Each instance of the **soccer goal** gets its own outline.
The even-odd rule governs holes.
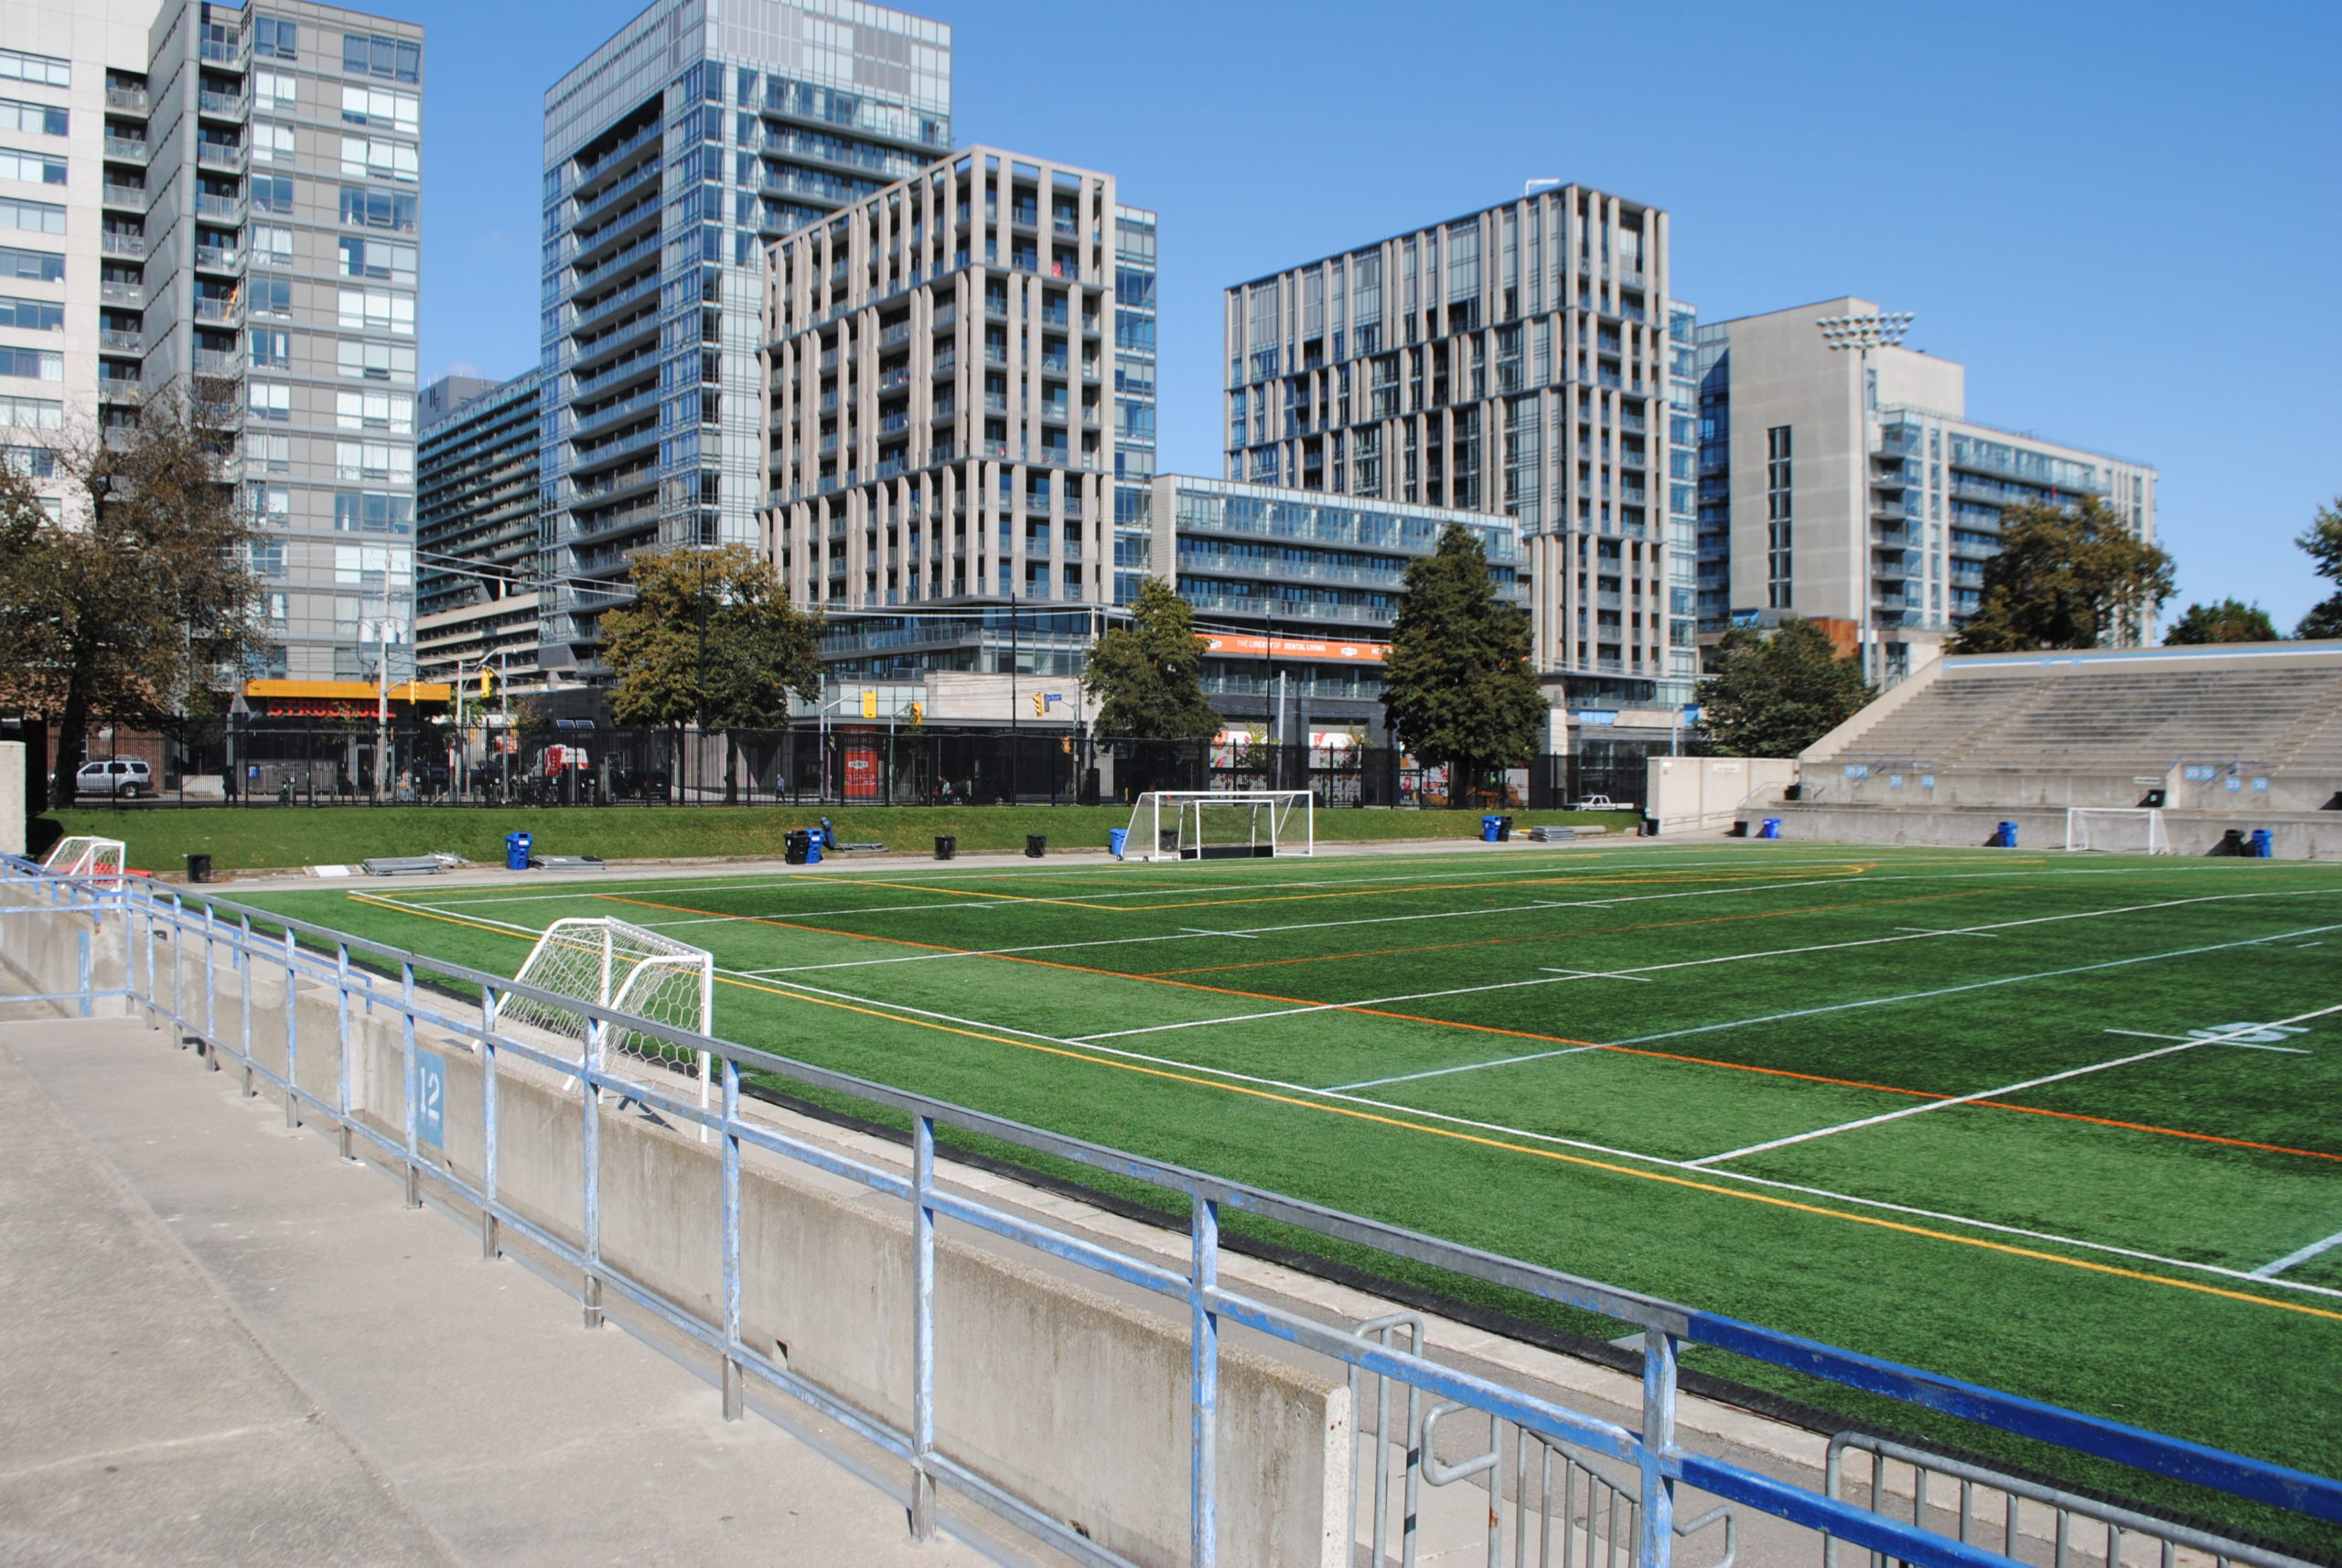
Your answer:
[[[62,876],[119,879],[124,875],[125,845],[122,841],[89,836],[69,836],[58,842],[42,865],[45,870]]]
[[[2173,854],[2163,811],[2155,808],[2068,808],[2065,849],[2071,851],[2095,851],[2157,854]]]
[[[1252,790],[1248,791],[1148,791],[1135,802],[1125,844],[1125,855],[1151,861],[1314,855],[1314,795],[1308,790]]]
[[[614,918],[558,919],[543,933],[515,978],[518,982],[643,1019],[704,1035],[712,1033],[713,960],[707,951]],[[653,1036],[614,1024],[604,1028],[597,1067],[618,1056],[700,1079],[702,1104],[707,1103],[712,1060],[708,1053],[688,1049]],[[532,1026],[580,1042],[581,1049],[590,1036],[585,1013],[531,997],[508,993],[498,1013],[501,1019]]]

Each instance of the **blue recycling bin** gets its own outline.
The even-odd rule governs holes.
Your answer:
[[[1484,815],[1482,819],[1481,840],[1486,843],[1498,843],[1503,818],[1498,815]]]
[[[1109,843],[1110,854],[1118,860],[1124,857],[1128,832],[1128,828],[1115,828],[1109,831]]]
[[[2004,820],[1998,822],[1990,847],[2016,848],[2018,840],[2018,824],[2014,821]]]
[[[2270,830],[2257,829],[2251,832],[2249,856],[2256,858],[2272,858],[2273,854],[2273,839]]]
[[[507,855],[506,863],[508,870],[520,871],[529,869],[532,846],[532,834],[526,832],[515,832],[506,835]]]
[[[1758,835],[1759,839],[1777,840],[1780,837],[1781,818],[1767,818],[1762,820]]]
[[[807,845],[805,865],[817,865],[822,862],[826,834],[819,830],[809,833]]]

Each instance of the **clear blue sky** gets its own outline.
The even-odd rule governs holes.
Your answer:
[[[2180,598],[2257,598],[2288,628],[2320,594],[2290,539],[2342,488],[2342,6],[2318,3],[1845,5],[1322,4],[1289,0],[1150,5],[1078,0],[941,0],[914,8],[955,27],[954,134],[1115,172],[1124,200],[1162,213],[1164,468],[1218,473],[1219,289],[1227,284],[1511,197],[1531,176],[1570,178],[1671,209],[1677,292],[1713,319],[1852,292],[1918,315],[1911,344],[1966,363],[1971,415],[2154,463],[2162,471],[2162,536],[2179,562]],[[536,360],[543,89],[640,8],[629,1],[377,0],[429,29],[422,357],[427,377],[458,365],[510,376]]]

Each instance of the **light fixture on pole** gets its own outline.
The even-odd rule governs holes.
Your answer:
[[[1816,325],[1831,351],[1852,351],[1858,355],[1858,403],[1861,435],[1851,454],[1854,468],[1850,510],[1851,533],[1849,560],[1855,575],[1856,625],[1862,640],[1878,649],[1871,607],[1870,553],[1867,539],[1869,510],[1865,468],[1870,447],[1869,421],[1875,403],[1867,355],[1875,348],[1899,347],[1916,317],[1912,312],[1875,312],[1817,318]],[[1883,648],[1874,659],[1865,649],[1864,666],[1866,676],[1876,681],[1883,673]]]

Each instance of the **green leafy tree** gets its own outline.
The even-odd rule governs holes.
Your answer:
[[[1193,631],[1190,607],[1167,583],[1151,577],[1141,583],[1129,624],[1106,630],[1090,650],[1082,683],[1099,702],[1097,725],[1100,734],[1151,741],[1208,739],[1221,728],[1221,720],[1204,695],[1200,683],[1202,644]]]
[[[1710,674],[1695,690],[1703,724],[1716,754],[1740,757],[1794,757],[1870,702],[1877,693],[1864,678],[1858,659],[1841,656],[1826,631],[1811,621],[1792,618],[1770,632],[1739,627],[1726,632],[1714,650]]]
[[[2267,613],[2258,606],[2227,598],[2209,605],[2191,603],[2182,616],[2171,625],[2165,639],[2166,645],[2189,645],[2278,640],[2281,637]]]
[[[613,713],[622,723],[674,726],[680,782],[683,725],[722,731],[725,739],[725,796],[737,799],[736,730],[776,726],[786,721],[790,693],[818,701],[822,688],[818,617],[794,608],[763,556],[747,545],[731,544],[710,549],[680,548],[638,554],[629,564],[635,602],[601,617],[606,658],[619,678],[612,693]]]
[[[1472,531],[1453,523],[1444,530],[1435,553],[1411,563],[1395,612],[1382,704],[1400,739],[1421,761],[1448,768],[1450,805],[1461,807],[1491,770],[1512,765],[1533,753],[1549,707],[1528,661],[1531,635],[1526,613],[1498,599],[1484,547]]]
[[[2120,516],[2095,497],[2087,497],[2068,509],[2037,501],[2010,508],[2002,515],[1999,553],[1985,564],[1980,611],[1960,636],[1953,652],[1977,653],[2086,648],[2142,641],[2147,622],[2174,591],[2174,564],[2166,552],[2133,535]]]
[[[216,707],[209,688],[233,683],[255,642],[260,585],[250,566],[251,532],[238,490],[223,473],[223,458],[233,450],[232,411],[199,391],[167,385],[147,396],[134,428],[66,433],[47,449],[69,495],[52,516],[18,464],[0,461],[0,703],[57,725],[59,738],[49,796],[56,806],[70,805],[92,722],[149,726],[195,707]]]
[[[2298,626],[2295,636],[2305,639],[2342,639],[2342,497],[2331,505],[2320,508],[2312,524],[2295,542],[2312,558],[2314,574],[2337,585],[2337,591],[2313,607]]]

